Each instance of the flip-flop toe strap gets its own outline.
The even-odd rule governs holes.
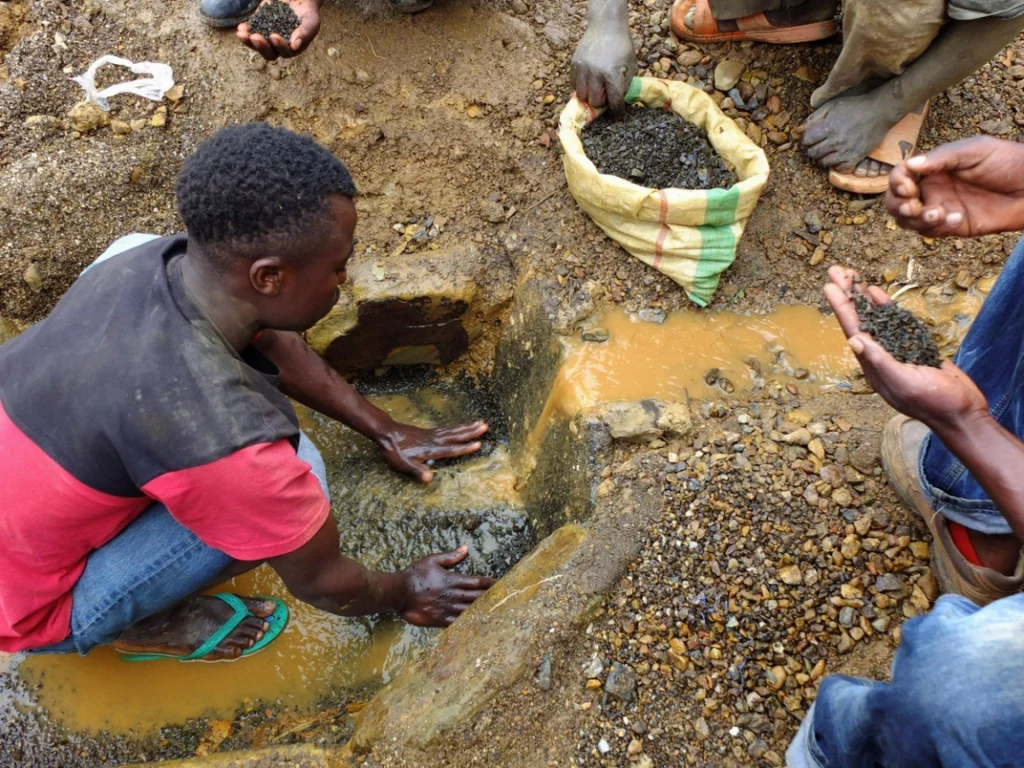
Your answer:
[[[183,662],[202,659],[217,648],[251,613],[240,598],[230,593],[218,593],[213,596],[227,604],[234,610],[233,616],[226,621],[201,645],[192,653],[182,658]]]

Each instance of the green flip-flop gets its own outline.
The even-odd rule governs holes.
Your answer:
[[[187,656],[157,653],[136,653],[119,651],[122,659],[129,662],[152,661],[166,659],[175,659],[183,662],[206,661],[205,657],[218,647],[220,643],[234,631],[244,619],[252,615],[242,600],[230,593],[217,593],[210,596],[220,599],[232,608],[235,613],[225,623],[198,648]],[[263,620],[269,624],[269,628],[261,639],[251,647],[242,651],[241,657],[250,656],[264,649],[281,634],[289,620],[289,612],[285,603],[278,598],[265,596],[250,599],[270,601],[276,605],[274,612]],[[233,661],[238,659],[219,659],[214,661]]]

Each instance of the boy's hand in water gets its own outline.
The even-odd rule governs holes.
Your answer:
[[[320,24],[319,9],[320,0],[286,0],[300,20],[300,25],[292,32],[290,40],[286,41],[280,35],[272,34],[268,40],[261,35],[252,32],[248,24],[244,22],[238,26],[236,34],[243,44],[259,53],[265,60],[272,61],[280,57],[287,58],[296,56],[305,50],[318,33]]]
[[[988,416],[987,402],[980,390],[964,373],[945,360],[941,369],[901,363],[886,351],[867,333],[860,330],[860,319],[850,294],[851,290],[859,290],[861,285],[854,283],[855,271],[834,265],[829,271],[831,283],[825,286],[824,291],[870,385],[894,409],[933,428],[937,425],[957,426],[977,417]],[[873,286],[863,292],[878,305],[891,300],[883,289]]]
[[[481,447],[479,440],[488,430],[488,425],[481,420],[473,423],[449,427],[430,429],[394,422],[376,438],[383,455],[392,467],[399,471],[415,476],[424,483],[430,483],[435,473],[426,465],[427,461],[464,456],[479,451]]]
[[[494,578],[467,576],[448,570],[466,558],[470,549],[466,546],[462,546],[449,553],[431,555],[414,563],[403,572],[406,576],[408,599],[400,614],[405,621],[416,626],[433,627],[447,627],[494,583]]]
[[[901,226],[929,237],[972,237],[1024,228],[1024,147],[1017,143],[988,137],[975,137],[944,145],[924,155],[913,157],[894,168],[890,175],[890,186],[885,204]]]

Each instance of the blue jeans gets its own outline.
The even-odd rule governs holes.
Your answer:
[[[71,635],[61,642],[32,651],[36,653],[87,653],[95,647],[112,642],[126,629],[142,619],[169,607],[212,584],[234,561],[230,556],[205,544],[193,533],[174,519],[164,505],[155,502],[114,538],[89,555],[84,572],[72,590]],[[326,469],[321,455],[305,434],[301,433],[296,456],[308,464],[328,496]],[[115,242],[93,265],[140,244],[156,236],[131,235]]]
[[[987,398],[991,412],[1002,426],[1017,436],[1024,436],[1024,278],[1024,239],[1016,247],[987,298],[955,358],[955,362],[975,383]],[[1010,526],[977,481],[937,437],[929,435],[922,447],[920,463],[924,492],[941,515],[966,527],[988,534],[1012,534]]]
[[[891,684],[837,675],[826,678],[787,755],[787,768],[966,768],[975,766],[1009,768],[1024,765],[1024,595],[1015,595],[981,608],[961,596],[940,597],[930,613],[906,622],[892,668]],[[1024,244],[1022,240],[1013,252],[957,354],[956,363],[981,388],[997,421],[1018,437],[1024,436],[1024,267]],[[940,514],[969,528],[991,534],[1011,533],[1011,528],[981,487],[938,438],[930,436],[922,446],[919,460],[924,491]]]

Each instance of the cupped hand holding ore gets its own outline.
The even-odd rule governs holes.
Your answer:
[[[855,303],[855,297],[860,293],[877,305],[889,304],[890,298],[880,287],[872,286],[863,290],[854,270],[834,265],[829,271],[831,281],[823,290],[871,387],[893,408],[930,426],[958,424],[974,416],[988,414],[987,400],[976,385],[959,369],[946,360],[939,367],[901,363],[881,346],[869,333],[861,330],[862,321]]]
[[[1024,228],[1024,147],[1017,143],[989,137],[975,137],[944,145],[926,154],[913,157],[894,168],[890,175],[890,186],[885,204],[901,226],[931,237],[972,237]]]
[[[305,50],[318,33],[320,25],[319,8],[320,0],[287,0],[287,4],[297,18],[298,23],[287,40],[280,34],[274,33],[264,35],[253,29],[253,24],[260,11],[273,4],[280,4],[280,0],[267,0],[248,22],[240,24],[237,29],[237,36],[246,46],[254,50],[268,61],[296,56]]]

